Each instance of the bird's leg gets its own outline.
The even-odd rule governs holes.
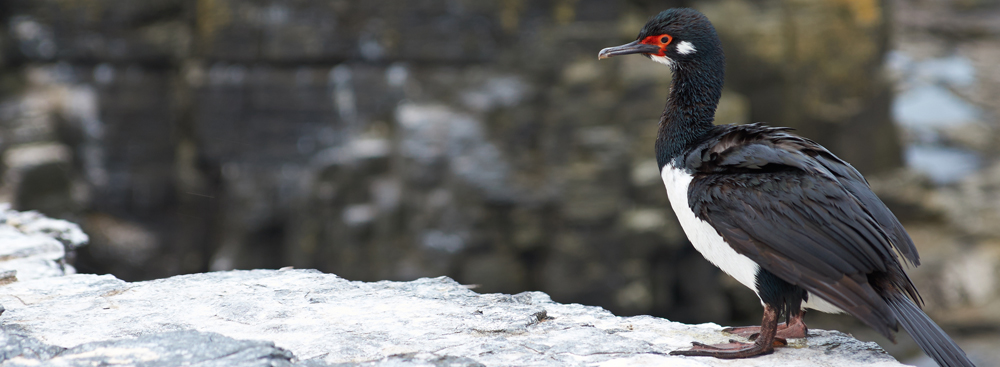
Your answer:
[[[805,310],[801,310],[799,313],[792,315],[787,323],[778,323],[776,337],[785,339],[800,338],[806,338],[808,329],[803,320]],[[743,327],[731,327],[723,329],[723,331],[745,337],[751,340],[755,340],[760,332],[760,326],[745,326]]]
[[[776,338],[778,315],[778,310],[766,304],[759,335],[753,343],[744,343],[733,340],[725,344],[708,345],[694,341],[692,348],[687,350],[678,350],[670,352],[671,355],[696,356],[707,356],[725,359],[732,359],[745,358],[772,353],[776,343],[780,345],[785,345],[785,340]]]

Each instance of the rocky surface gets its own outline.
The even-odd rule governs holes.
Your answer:
[[[131,283],[113,277],[82,274],[12,283],[0,288],[0,303],[7,309],[0,317],[0,330],[5,341],[0,357],[1,366],[86,366],[112,364],[228,366],[541,366],[647,366],[662,365],[693,366],[900,366],[875,343],[863,343],[839,332],[812,330],[808,338],[791,340],[791,347],[781,348],[771,355],[736,361],[668,356],[669,351],[690,346],[690,341],[723,342],[733,337],[714,324],[686,325],[648,316],[618,317],[599,307],[554,303],[545,293],[479,294],[446,277],[420,279],[409,282],[358,282],[311,270],[258,270],[204,273]]]
[[[0,203],[0,284],[20,280],[27,280],[75,273],[75,269],[67,261],[67,256],[71,257],[74,251],[88,242],[88,236],[82,232],[76,224],[61,220],[52,219],[36,212],[21,212],[10,210],[8,204]]]

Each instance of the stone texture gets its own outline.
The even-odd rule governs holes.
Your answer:
[[[269,367],[292,366],[290,352],[276,347],[272,343],[259,341],[237,340],[217,334],[191,331],[176,331],[141,335],[137,337],[81,344],[72,348],[64,348],[42,344],[32,338],[19,335],[6,334],[8,345],[23,348],[18,351],[12,351],[0,361],[1,366],[88,366],[112,364],[123,365],[164,366],[265,366]]]
[[[340,366],[491,366],[591,365],[608,366],[676,365],[691,366],[817,366],[900,366],[875,343],[862,343],[840,332],[812,330],[808,338],[792,340],[790,348],[781,348],[771,355],[737,361],[669,356],[671,350],[688,347],[691,341],[722,342],[734,337],[721,332],[715,324],[687,325],[648,316],[618,317],[598,307],[555,303],[545,293],[479,294],[446,277],[420,279],[409,282],[358,282],[310,270],[257,270],[193,274],[131,284],[112,277],[80,274],[4,285],[0,301],[7,309],[0,318],[0,329],[10,345],[23,345],[23,353],[5,350],[0,366],[52,365],[85,366],[99,364],[183,365]]]
[[[9,209],[9,205],[0,203],[0,285],[19,280],[26,280],[65,275],[76,273],[75,269],[67,261],[67,257],[71,257],[75,250],[89,241],[88,236],[82,232],[78,226],[70,222],[48,218],[36,212],[19,212]]]

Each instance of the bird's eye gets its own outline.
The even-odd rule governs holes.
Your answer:
[[[673,38],[670,34],[663,34],[644,36],[638,43],[659,47],[659,51],[655,53],[651,52],[647,54],[658,56],[665,56],[668,45],[672,42]]]
[[[656,36],[652,36],[653,42],[657,43],[661,46],[665,46],[671,44],[673,40],[673,37],[669,34],[664,33]]]

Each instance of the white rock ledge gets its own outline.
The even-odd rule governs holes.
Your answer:
[[[76,224],[66,221],[48,218],[37,212],[19,212],[10,209],[10,204],[0,202],[0,285],[18,280],[26,280],[66,275],[75,273],[75,269],[66,262],[66,254],[87,243],[89,239]]]
[[[256,270],[195,274],[130,284],[110,276],[80,274],[17,282],[0,287],[0,302],[6,309],[0,317],[0,366],[186,365],[213,366],[606,366],[900,366],[875,343],[860,342],[840,332],[812,330],[808,339],[792,340],[791,347],[780,348],[772,355],[740,360],[668,356],[669,351],[689,347],[692,340],[718,344],[732,338],[716,324],[687,325],[649,316],[618,317],[598,307],[554,303],[545,293],[478,294],[445,277],[404,282],[357,282],[310,270]]]

